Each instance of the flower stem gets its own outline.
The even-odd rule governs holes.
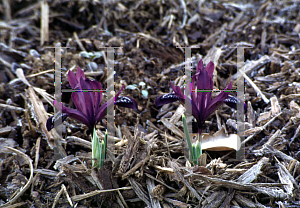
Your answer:
[[[187,124],[186,119],[184,114],[182,114],[182,118],[183,122],[184,131],[186,138],[188,144],[190,161],[195,164],[198,165],[198,160],[199,158],[202,154],[201,144],[202,142],[202,135],[200,134],[197,135],[197,139],[196,143],[192,144],[191,139],[189,133]]]
[[[106,151],[107,139],[107,130],[105,133],[105,136],[101,143],[101,147],[100,162],[100,167],[103,167],[105,158]]]
[[[187,124],[186,119],[184,114],[182,114],[182,118],[183,122],[184,132],[186,137],[187,145],[188,143],[189,153],[189,157],[190,157],[189,159],[193,162],[194,157],[194,153],[193,148],[190,137]]]

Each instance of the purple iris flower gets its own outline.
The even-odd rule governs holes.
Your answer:
[[[124,87],[124,84],[115,97],[109,100],[100,106],[103,97],[101,84],[99,82],[91,80],[85,77],[84,73],[78,66],[76,75],[70,70],[68,74],[68,79],[71,86],[73,90],[95,90],[86,92],[80,91],[72,92],[71,97],[77,109],[71,109],[66,107],[62,105],[61,114],[58,116],[61,116],[63,121],[68,117],[72,118],[79,121],[84,124],[89,128],[91,133],[96,124],[106,115],[106,110],[108,105],[113,105],[114,103],[122,107],[133,108],[131,109],[137,110],[137,104],[135,100],[131,97],[119,96]],[[57,116],[52,116],[48,118],[46,125],[48,131],[54,128],[54,124],[57,120]]]
[[[234,97],[229,95],[231,93],[225,91],[233,89],[231,81],[222,92],[217,96],[213,99],[211,99],[211,96],[213,88],[213,82],[212,78],[214,69],[214,65],[213,62],[209,62],[205,68],[204,68],[202,60],[200,60],[197,66],[197,72],[192,78],[192,101],[190,101],[190,98],[184,96],[179,86],[174,86],[171,81],[170,83],[174,93],[166,94],[158,97],[155,102],[156,106],[161,106],[178,100],[184,105],[186,98],[192,105],[192,115],[196,118],[197,122],[198,132],[201,136],[203,130],[206,118],[213,112],[223,103],[224,103],[231,107],[236,109],[237,104],[238,100]],[[195,91],[195,80],[197,80],[197,96],[196,98]]]

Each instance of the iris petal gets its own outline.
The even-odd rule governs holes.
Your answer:
[[[202,59],[198,62],[197,67],[197,73],[198,73],[202,70],[204,69],[203,63]]]
[[[91,91],[89,91],[94,89],[92,89],[92,85],[89,83],[89,79],[84,79],[82,76],[80,79],[80,84],[83,90],[89,90],[88,92],[83,92],[84,100],[84,106],[86,110],[86,116],[92,121],[90,122],[94,122],[94,113],[93,92]]]
[[[116,97],[116,99],[115,104],[121,107],[132,108],[130,109],[138,110],[137,108],[137,104],[135,100],[133,98],[125,96],[120,96]]]
[[[70,70],[68,73],[68,80],[73,90],[74,88],[75,90],[76,85],[79,83],[76,76],[73,71]]]
[[[119,91],[115,96],[116,97],[118,97],[123,89],[124,89],[125,86],[123,84],[121,88]]]
[[[174,93],[167,93],[169,94],[162,95],[157,98],[155,102],[155,104],[157,107],[170,103],[180,100],[180,98]]]
[[[95,91],[93,93],[93,98],[94,108],[94,112],[95,114],[98,110],[102,100],[103,95],[102,92],[102,86],[99,82],[90,80],[90,84],[91,84],[93,89],[95,89]]]
[[[56,122],[60,122],[60,118],[62,123],[63,122],[64,122],[68,116],[65,112],[65,114],[58,112],[60,113],[55,114],[57,115],[51,116],[47,119],[46,126],[47,130],[49,131],[56,126],[55,125]],[[58,123],[59,126],[60,123]]]
[[[82,90],[82,87],[80,87],[75,88],[77,91],[73,92],[71,96],[72,99],[75,105],[76,109],[77,109],[83,113],[84,114],[88,116],[88,109],[87,109],[85,96],[84,96],[86,92],[80,91],[78,91],[78,90]]]
[[[196,77],[197,81],[197,108],[200,109],[204,109],[208,106],[211,99],[211,91],[213,88],[213,84],[212,75],[214,68],[214,66],[212,62],[211,61],[205,69],[203,66],[202,60],[200,60],[197,66],[197,73],[193,78],[193,80],[194,82]]]
[[[209,105],[206,109],[205,111],[204,118],[205,119],[214,111],[218,108],[218,106],[222,104],[225,99],[229,96],[230,92],[225,92],[225,90],[231,90],[232,88],[232,83],[230,82],[222,92],[211,101]]]
[[[92,129],[93,128],[93,124],[92,124],[87,116],[78,110],[74,109],[72,109],[68,108],[64,106],[62,108],[62,113],[65,113],[70,117],[77,120],[82,123],[89,127],[89,129]]]
[[[235,97],[230,95],[229,94],[228,99],[227,97],[224,101],[223,99],[223,103],[224,103],[228,106],[236,110],[237,110],[237,104],[243,102],[241,101]],[[247,106],[244,102],[244,112],[247,112]]]
[[[209,78],[210,76],[212,80],[214,69],[214,65],[212,61],[211,61],[206,65],[205,70],[207,71]],[[209,86],[212,87],[214,86]]]
[[[85,77],[84,73],[79,66],[78,68],[77,66],[77,71],[76,76],[79,83],[81,77],[85,79]]]
[[[172,88],[175,93],[179,98],[181,100],[183,100],[183,103],[185,98],[182,92],[180,87],[178,86],[174,86],[172,82],[170,82]]]
[[[114,100],[112,97],[110,100],[106,102],[102,105],[100,107],[95,117],[95,123],[97,123],[106,115],[107,111],[107,106],[110,105],[114,105]]]

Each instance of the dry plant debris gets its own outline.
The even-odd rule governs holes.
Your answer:
[[[165,1],[135,1],[131,0],[119,1],[16,1],[3,0],[0,9],[0,207],[201,207],[300,207],[300,138],[300,5],[299,1],[195,1],[191,0]],[[246,161],[235,161],[235,151],[227,147],[221,150],[211,145],[201,157],[201,166],[192,166],[184,155],[186,148],[181,118],[184,108],[178,102],[155,108],[155,99],[160,95],[171,92],[170,79],[177,86],[184,86],[185,49],[178,46],[192,46],[192,70],[194,75],[199,60],[203,59],[205,65],[212,60],[216,67],[214,73],[214,89],[223,89],[232,80],[234,88],[238,79],[236,47],[249,47],[244,50],[245,70],[241,73],[245,81],[245,101],[248,107],[245,124],[244,140]],[[104,47],[120,47],[115,50],[115,91],[125,85],[124,94],[133,97],[138,103],[139,113],[128,109],[116,108],[114,141],[116,145],[113,152],[108,152],[116,160],[107,160],[100,170],[91,168],[91,141],[86,127],[71,119],[67,119],[63,127],[62,138],[53,130],[49,132],[45,130],[46,119],[53,114],[54,75],[54,46],[62,46],[62,86],[68,89],[67,70],[75,71],[78,66],[85,70],[85,75],[105,85],[108,59]],[[222,134],[222,139],[236,133],[236,111],[222,105],[215,114],[210,115],[206,121],[204,132],[210,135]],[[70,93],[64,92],[61,102],[70,107],[74,107]],[[106,124],[105,119],[97,125],[99,137],[103,138]],[[194,121],[193,117],[188,117],[187,121]]]

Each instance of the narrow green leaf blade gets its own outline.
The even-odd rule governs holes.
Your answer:
[[[189,133],[187,124],[186,119],[184,114],[182,114],[182,119],[183,123],[184,131],[186,138],[189,150],[190,158],[190,160],[194,161],[193,160],[194,155],[193,153],[193,149]]]

